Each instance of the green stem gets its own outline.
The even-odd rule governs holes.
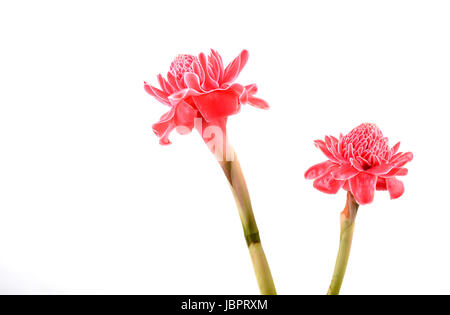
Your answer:
[[[277,295],[271,272],[264,252],[262,247],[258,229],[252,208],[249,194],[245,180],[238,160],[236,155],[233,150],[233,160],[218,161],[220,164],[227,178],[236,201],[246,240],[252,261],[255,273],[261,294],[266,295]]]
[[[340,290],[345,274],[348,262],[351,249],[356,216],[359,206],[351,192],[348,192],[346,205],[344,210],[341,214],[341,218],[340,219],[341,223],[340,244],[334,272],[332,280],[328,291],[328,295],[339,295]]]

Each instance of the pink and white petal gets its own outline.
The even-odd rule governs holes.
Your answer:
[[[365,171],[364,170],[364,169],[359,161],[355,160],[357,159],[350,158],[350,164],[355,168],[361,172]]]
[[[375,191],[377,180],[377,176],[371,174],[365,173],[361,173],[354,177],[349,180],[350,184],[350,188],[357,202],[361,205],[370,204],[374,199]]]
[[[244,67],[248,60],[249,56],[249,54],[247,50],[243,50],[226,68],[224,72],[223,81],[223,83],[233,82],[238,76]]]
[[[169,83],[170,83],[174,90],[174,92],[178,91],[182,89],[184,89],[183,88],[178,81],[174,75],[170,72],[168,72],[167,75],[167,79]]]
[[[400,147],[400,144],[402,143],[399,142],[391,149],[392,155],[395,155],[398,151]]]
[[[346,161],[338,151],[338,140],[334,137],[330,136],[326,136],[325,138],[325,142],[330,153],[339,161],[343,163],[347,162]]]
[[[388,174],[384,175],[381,176],[384,178],[386,178],[398,176],[406,176],[408,173],[408,169],[406,168],[393,168]]]
[[[168,99],[168,94],[144,82],[144,88],[146,92],[154,97],[160,102],[166,105],[169,105],[170,107],[170,103]]]
[[[316,140],[315,142],[315,146],[321,150],[325,155],[328,158],[334,162],[338,163],[338,161],[329,151],[324,141],[320,140]]]
[[[184,80],[187,87],[201,93],[206,93],[202,88],[200,84],[200,80],[197,74],[188,72],[184,74]]]
[[[320,163],[313,166],[306,171],[305,175],[304,175],[306,179],[315,179],[324,175],[324,174],[329,172],[330,168],[336,165],[336,164],[330,161],[326,161],[321,163]]]
[[[169,101],[172,106],[175,106],[182,101],[189,97],[202,95],[203,94],[192,89],[184,89],[169,96]]]
[[[328,173],[323,176],[318,178],[314,181],[313,186],[320,191],[326,193],[331,194],[335,194],[341,189],[344,184],[344,181],[341,181],[334,179],[330,173]]]
[[[347,180],[352,178],[360,173],[360,171],[356,169],[351,165],[349,164],[345,164],[347,165],[342,165],[333,169],[332,172],[333,177],[338,180]]]
[[[261,109],[265,109],[266,110],[270,108],[268,103],[264,100],[263,99],[252,96],[248,96],[248,103],[253,106]]]
[[[229,89],[233,91],[238,95],[240,96],[245,92],[246,92],[245,88],[241,84],[235,83],[231,85],[230,85],[226,87],[226,89]]]
[[[203,70],[205,78],[202,86],[204,90],[208,91],[219,88],[218,82],[214,81],[209,72],[209,64],[208,66],[206,55],[203,53],[199,53],[199,58],[200,64]]]
[[[381,176],[379,175],[384,175],[390,172],[394,167],[394,165],[390,164],[381,164],[366,170],[366,172],[371,174]]]
[[[413,160],[413,153],[409,152],[403,154],[395,160],[396,161],[391,163],[393,163],[395,167],[402,167],[409,162]]]
[[[247,91],[249,95],[253,95],[257,93],[258,89],[256,84],[251,84],[246,86],[245,87],[245,88]]]
[[[210,93],[199,95],[201,96],[193,96],[193,99],[199,111],[203,117],[208,122],[227,117],[231,115],[237,114],[240,110],[239,96],[232,90],[217,90]]]
[[[174,116],[174,120],[176,127],[177,131],[181,134],[187,134],[191,132],[194,126],[195,119],[197,114],[197,112],[192,106],[187,103],[183,101],[181,102],[180,102],[176,108],[176,111]]]
[[[167,93],[167,94],[171,94],[175,91],[172,87],[170,83],[165,80],[161,74],[160,73],[157,77],[159,83],[163,91]]]
[[[248,101],[248,95],[247,91],[244,86],[240,85],[241,84],[234,83],[228,88],[234,91],[239,97],[240,104],[246,104]]]
[[[162,116],[159,122],[155,123],[152,127],[154,132],[160,139],[160,141],[159,141],[161,145],[167,145],[171,143],[169,139],[168,138],[170,134],[171,131],[175,128],[175,124],[173,120],[175,112],[175,108],[172,108],[171,110]]]
[[[216,60],[218,66],[219,74],[218,81],[219,83],[223,81],[224,68],[222,59],[219,53],[211,48],[211,52],[214,57]]]
[[[396,199],[402,196],[405,190],[403,182],[395,178],[388,178],[386,179],[387,189],[389,192],[391,199]]]
[[[368,167],[370,167],[371,163],[364,158],[360,156],[357,156],[356,159],[365,170]]]
[[[222,72],[223,70],[220,66],[219,62],[215,55],[213,50],[211,49],[210,55],[209,55],[208,59],[210,62],[213,68],[213,73],[215,74],[215,78],[214,78],[218,83],[221,82],[221,81],[223,74]]]

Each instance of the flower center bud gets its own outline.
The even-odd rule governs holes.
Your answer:
[[[197,57],[190,55],[182,54],[177,56],[171,64],[170,68],[170,72],[175,76],[177,80],[181,80],[184,76],[185,73],[193,73],[194,71],[194,63],[198,63],[198,61]]]
[[[384,161],[387,161],[391,152],[388,142],[388,138],[384,137],[380,129],[374,124],[367,123],[361,125],[354,129],[342,139],[342,146],[343,156],[348,159],[354,157],[350,156],[349,145],[351,144],[353,148],[353,153],[355,158],[361,157],[363,162],[363,167],[369,167],[380,164]]]

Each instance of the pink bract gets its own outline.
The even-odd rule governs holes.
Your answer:
[[[412,152],[404,153],[399,152],[400,142],[390,149],[388,138],[384,137],[380,129],[374,124],[365,123],[352,130],[348,135],[337,138],[330,136],[325,137],[325,141],[316,140],[315,145],[324,153],[328,160],[312,167],[305,173],[305,179],[314,179],[314,187],[323,193],[335,194],[342,188],[352,193],[358,203],[362,205],[371,203],[374,198],[375,190],[385,190],[389,191],[391,199],[396,199],[403,195],[405,189],[403,183],[395,177],[400,176],[406,176],[408,171],[404,166],[414,158]]]
[[[160,139],[161,144],[170,144],[169,137],[171,131],[175,129],[182,134],[188,133],[193,129],[196,118],[201,120],[203,129],[209,126],[216,126],[221,128],[225,136],[226,132],[226,124],[228,116],[239,113],[241,105],[248,103],[258,108],[265,109],[269,107],[265,101],[254,96],[257,91],[257,86],[253,84],[245,86],[234,82],[244,67],[249,57],[248,51],[244,50],[225,68],[221,57],[216,51],[212,50],[208,58],[203,52],[197,57],[190,55],[178,55],[172,63],[166,79],[161,75],[157,76],[161,89],[152,86],[144,82],[144,87],[147,92],[162,103],[170,107],[169,111],[161,117],[160,121],[153,125],[154,132]]]

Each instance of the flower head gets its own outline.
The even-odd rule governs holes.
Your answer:
[[[384,137],[380,129],[375,124],[365,123],[354,129],[345,136],[341,135],[339,139],[331,136],[325,137],[325,141],[319,140],[315,141],[315,145],[325,154],[328,160],[312,167],[305,173],[305,179],[314,179],[314,187],[320,191],[327,193],[334,194],[341,188],[351,192],[359,204],[363,205],[373,202],[375,190],[388,190],[392,199],[398,198],[404,194],[404,184],[395,177],[407,175],[408,171],[404,166],[414,158],[412,152],[404,153],[399,152],[400,142],[390,149],[388,139]]]
[[[144,89],[162,103],[169,106],[170,110],[161,117],[160,121],[153,125],[154,132],[160,139],[160,144],[170,144],[169,136],[174,128],[181,134],[189,133],[193,128],[195,119],[201,119],[203,128],[210,126],[216,126],[222,129],[224,135],[228,116],[238,113],[242,104],[248,103],[258,108],[267,109],[268,105],[265,101],[254,96],[258,90],[255,84],[244,86],[237,83],[233,83],[246,64],[249,54],[245,49],[225,68],[221,57],[216,51],[212,50],[208,58],[204,53],[200,53],[198,57],[191,55],[178,55],[172,63],[166,79],[161,75],[157,77],[161,88],[159,89],[144,82]]]

